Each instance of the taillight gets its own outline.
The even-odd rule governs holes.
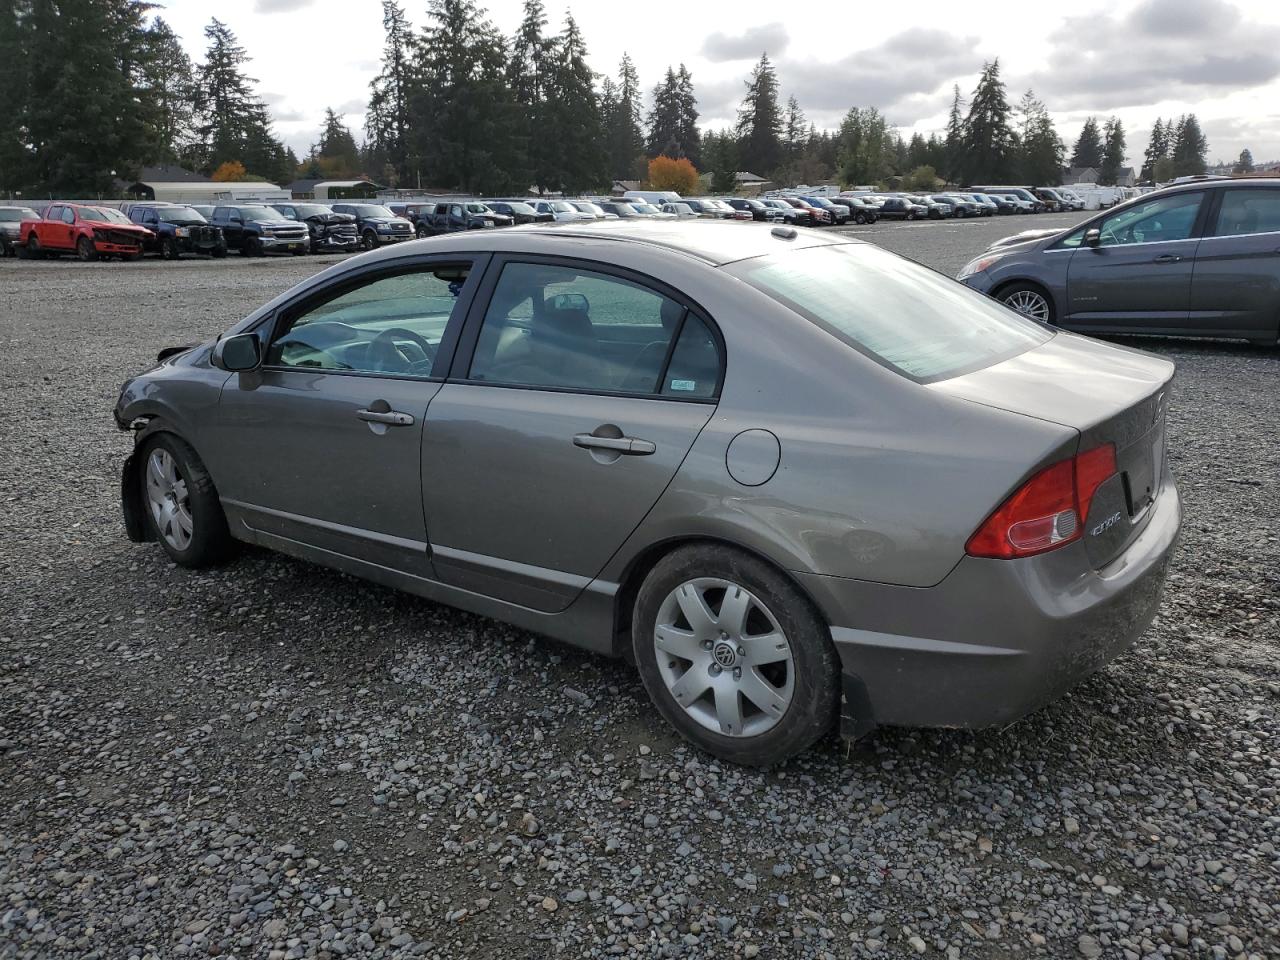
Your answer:
[[[1010,559],[1030,556],[1060,547],[1080,538],[1091,501],[1098,487],[1117,472],[1114,446],[1108,443],[1054,464],[1038,472],[1004,502],[969,539],[965,549],[971,556],[1002,559]]]

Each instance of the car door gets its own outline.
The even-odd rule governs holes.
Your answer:
[[[232,249],[239,249],[244,241],[244,227],[242,218],[238,208],[220,208],[215,212],[223,216],[220,225],[223,229],[228,246]]]
[[[573,602],[640,522],[670,482],[698,434],[713,414],[721,376],[721,349],[710,321],[689,310],[676,293],[602,263],[533,257],[496,258],[472,311],[450,378],[430,406],[423,445],[428,529],[438,578],[456,586],[543,611],[560,611]],[[632,344],[626,355],[605,355],[603,340]]]
[[[139,221],[140,225],[152,231],[153,235],[150,239],[144,241],[144,248],[153,250],[159,248],[160,234],[160,227],[158,215],[154,208],[143,208]]]
[[[1095,247],[1083,242],[1083,229],[1067,269],[1067,309],[1061,321],[1065,327],[1092,332],[1176,333],[1185,329],[1189,315],[1191,282],[1203,217],[1204,191],[1170,193],[1122,209],[1096,223],[1100,238]]]
[[[484,258],[453,256],[374,265],[353,279],[348,276],[279,310],[263,335],[267,344],[260,369],[230,376],[221,393],[209,464],[232,522],[241,522],[278,548],[294,543],[421,576],[430,576],[421,473],[421,438],[427,407],[435,395]]]
[[[1216,191],[1220,198],[1210,218],[1212,225],[1201,241],[1196,255],[1187,332],[1200,335],[1234,337],[1274,342],[1280,331],[1280,188],[1243,185],[1227,186]]]

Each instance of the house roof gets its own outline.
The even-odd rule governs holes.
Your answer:
[[[288,184],[284,187],[294,193],[312,191],[317,184],[324,182],[320,179],[299,179]]]
[[[739,171],[734,174],[735,183],[768,183],[768,180],[753,173],[744,171]]]
[[[135,182],[146,183],[199,183],[210,182],[209,178],[200,174],[177,165],[157,165],[141,167]]]

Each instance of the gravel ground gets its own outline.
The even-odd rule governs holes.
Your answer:
[[[1184,538],[1157,623],[1135,648],[1059,702],[1000,732],[881,731],[851,747],[833,737],[786,767],[762,774],[720,764],[683,745],[659,721],[631,669],[485,620],[253,549],[225,568],[195,573],[173,567],[158,548],[125,540],[117,504],[118,469],[129,444],[108,416],[121,380],[146,366],[158,347],[206,337],[317,267],[318,259],[229,260],[217,263],[0,263],[0,826],[0,958],[582,957],[1280,957],[1280,720],[1280,475],[1278,353],[1236,345],[1143,341],[1180,365],[1169,443],[1187,509]],[[951,273],[996,235],[1055,222],[1051,217],[949,224],[884,224],[855,232]]]

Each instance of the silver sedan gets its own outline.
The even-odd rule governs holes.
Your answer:
[[[981,727],[1010,722],[1050,700],[1127,648],[1153,618],[1180,522],[1180,502],[1163,453],[1172,364],[1143,353],[1049,329],[942,276],[862,242],[791,227],[698,221],[576,223],[436,237],[349,259],[286,292],[203,346],[163,352],[158,366],[123,385],[114,417],[136,440],[121,483],[129,537],[157,541],[178,564],[195,567],[225,560],[243,540],[607,654],[632,658],[658,711],[689,740],[724,759],[765,766],[801,752],[835,725],[854,737],[882,724]]]

